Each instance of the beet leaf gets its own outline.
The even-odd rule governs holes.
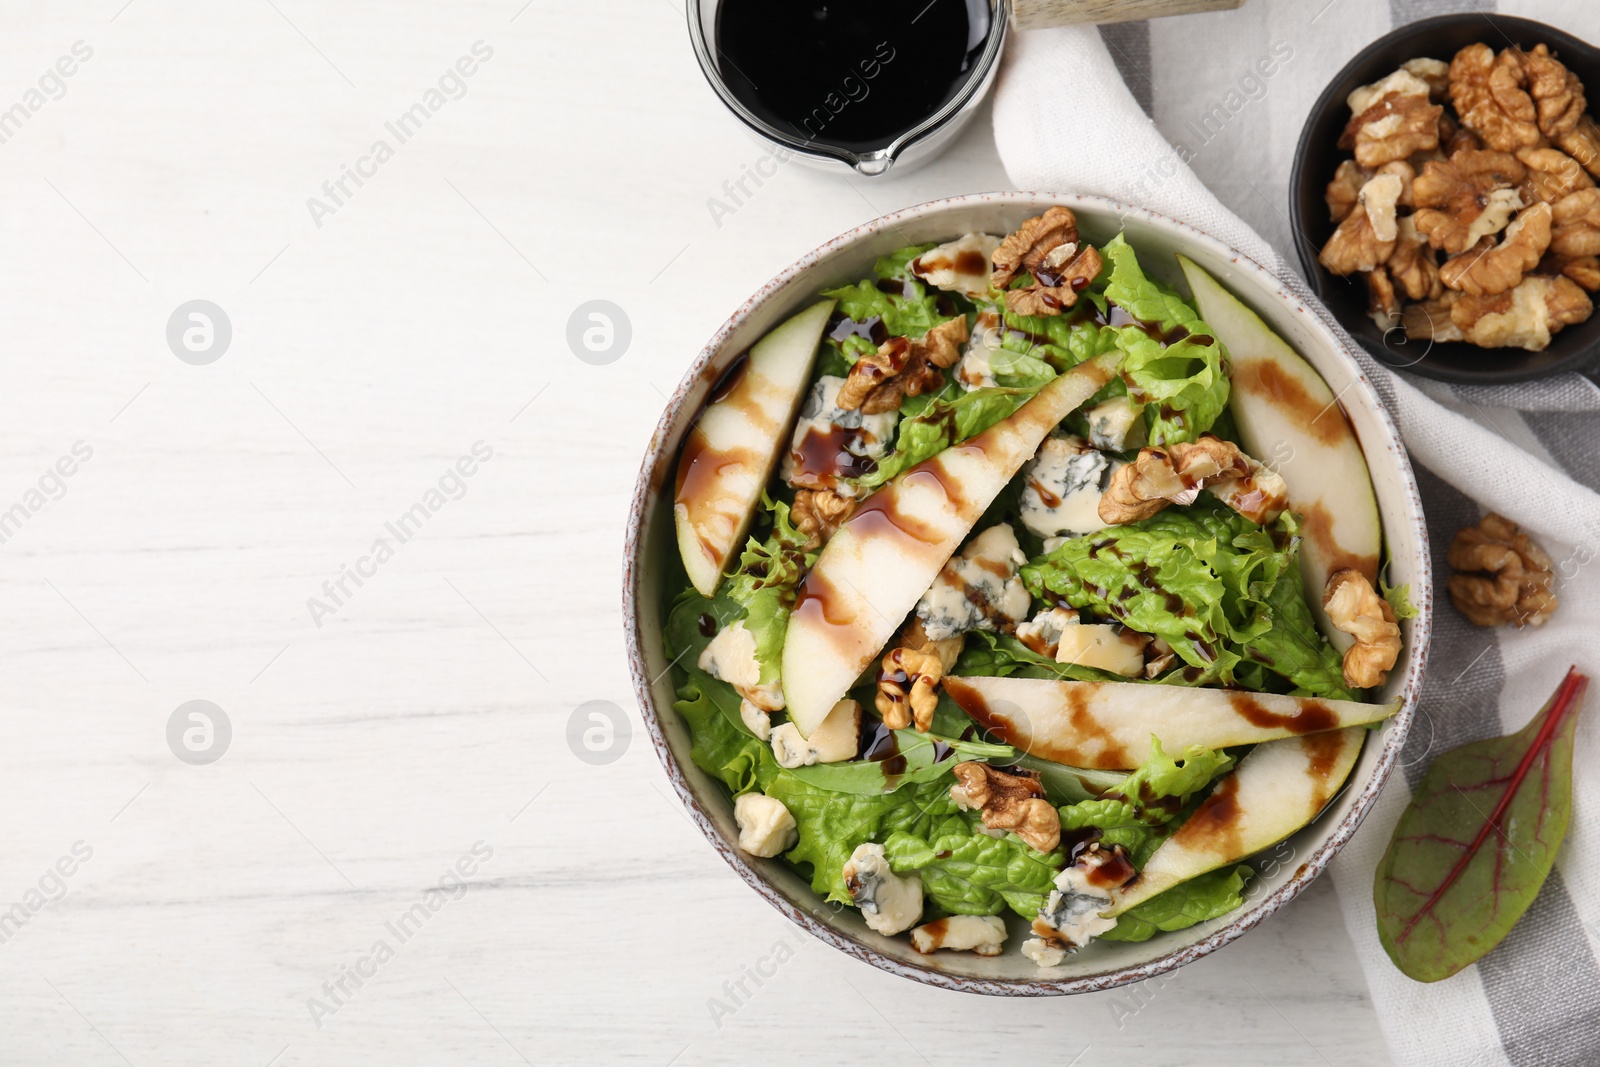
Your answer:
[[[1571,767],[1574,727],[1589,679],[1572,668],[1544,708],[1519,733],[1460,746],[1436,758],[1401,818],[1375,876],[1375,904],[1380,941],[1400,971],[1419,981],[1438,981],[1458,972],[1496,947],[1535,899],[1551,868],[1571,818]]]

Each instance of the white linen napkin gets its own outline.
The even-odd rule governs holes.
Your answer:
[[[1372,899],[1373,873],[1398,818],[1433,755],[1474,739],[1521,728],[1574,662],[1591,674],[1600,671],[1600,560],[1600,442],[1600,388],[1578,376],[1501,388],[1460,388],[1392,374],[1339,331],[1390,408],[1417,470],[1429,522],[1436,578],[1434,639],[1418,719],[1398,769],[1360,831],[1330,869],[1394,1059],[1402,1065],[1600,1064],[1600,841],[1593,822],[1600,811],[1600,728],[1580,719],[1575,757],[1575,814],[1565,847],[1537,902],[1495,953],[1443,983],[1419,984],[1399,973],[1378,943]],[[1105,28],[1075,28],[1015,34],[997,88],[993,120],[1000,157],[1017,188],[1100,194],[1186,220],[1270,268],[1308,305],[1318,306],[1291,264],[1284,196],[1290,153],[1312,100],[1352,53],[1392,24],[1453,7],[1438,0],[1335,0],[1325,6],[1282,0],[1250,0],[1241,11]],[[1557,561],[1561,606],[1548,626],[1524,631],[1474,628],[1448,602],[1444,553],[1456,530],[1495,510],[1524,526]],[[1600,4],[1550,1],[1536,15],[1580,35],[1600,29]],[[1195,148],[1214,131],[1196,123],[1230,87],[1244,95],[1221,150]],[[1276,238],[1277,248],[1231,210],[1247,211]],[[1230,200],[1225,205],[1183,161],[1193,161]],[[1276,78],[1242,76],[1277,55]]]

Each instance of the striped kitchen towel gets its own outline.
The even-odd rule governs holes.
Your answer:
[[[1442,983],[1418,984],[1396,970],[1377,941],[1372,902],[1373,872],[1397,820],[1433,753],[1525,725],[1571,664],[1600,673],[1600,428],[1600,388],[1579,376],[1499,389],[1459,388],[1398,376],[1366,359],[1365,368],[1396,419],[1416,467],[1433,539],[1436,616],[1426,686],[1402,762],[1364,826],[1330,869],[1394,1059],[1402,1065],[1600,1064],[1600,823],[1600,723],[1594,710],[1579,725],[1575,757],[1576,812],[1565,847],[1540,897],[1503,944],[1482,961]],[[1275,269],[1302,300],[1313,300],[1292,265],[1285,192],[1294,148],[1308,108],[1334,74],[1360,48],[1396,24],[1453,10],[1493,10],[1495,5],[1419,0],[1250,0],[1239,10],[1094,29],[1077,28],[1016,34],[1001,76],[993,114],[1000,158],[1017,187],[1102,194],[1186,220]],[[1561,607],[1548,626],[1524,632],[1474,628],[1452,608],[1442,585],[1450,573],[1444,558],[1452,534],[1490,510],[1509,516],[1535,536],[1558,563]],[[1497,10],[1546,21],[1587,40],[1600,40],[1600,4],[1592,0],[1502,1]],[[1064,86],[1065,93],[1036,91],[1040,85]]]

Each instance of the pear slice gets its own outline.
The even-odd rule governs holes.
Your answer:
[[[822,335],[836,301],[829,300],[814,305],[786,320],[760,339],[688,433],[677,468],[674,512],[680,553],[691,583],[705,598],[713,596],[730,558],[741,546],[761,494],[771,476],[808,385]]]
[[[1331,626],[1321,607],[1321,595],[1331,572],[1353,566],[1376,587],[1382,537],[1378,507],[1363,452],[1337,397],[1316,371],[1252,311],[1191,260],[1178,255],[1199,314],[1227,350],[1231,371],[1231,406],[1245,451],[1277,471],[1288,485],[1291,509],[1301,515],[1304,525],[1300,556],[1307,596],[1322,631],[1339,652],[1349,647],[1353,638]]]
[[[1311,822],[1340,789],[1355,764],[1367,731],[1361,727],[1270,741],[1251,750],[1234,771],[1221,779],[1195,812],[1154,852],[1136,877],[1114,896],[1113,907],[1101,914],[1111,918],[1171,887],[1215,869],[1239,861],[1281,841]]]
[[[799,589],[784,643],[782,673],[787,711],[801,734],[808,736],[885,645],[996,496],[1037,449],[1049,431],[1114,377],[1122,355],[1115,349],[1076,366],[1053,379],[1015,413],[967,441],[949,448],[904,472],[870,496],[829,541]]]
[[[1130,682],[1095,682],[984,676],[948,676],[943,690],[978,724],[1012,746],[1034,756],[1079,768],[1131,770],[1149,758],[1152,734],[1158,736],[1166,752],[1178,752],[1192,745],[1218,749],[1378,722],[1399,711],[1399,700],[1383,705],[1340,700]]]

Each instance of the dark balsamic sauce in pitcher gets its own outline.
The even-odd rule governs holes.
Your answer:
[[[989,0],[723,0],[717,13],[716,38],[719,71],[732,92],[751,112],[785,135],[861,153],[882,149],[943,107],[966,82],[993,26]]]

